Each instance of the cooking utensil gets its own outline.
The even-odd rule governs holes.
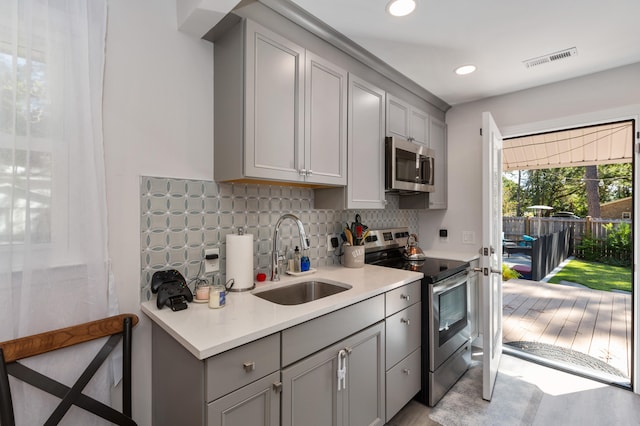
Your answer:
[[[351,245],[355,245],[353,243],[353,235],[351,231],[347,228],[345,228],[344,232],[348,243]]]
[[[417,244],[418,240],[416,234],[411,234],[407,239],[407,244],[406,242],[404,257],[409,260],[414,261],[420,261],[426,259],[426,256],[422,250]]]

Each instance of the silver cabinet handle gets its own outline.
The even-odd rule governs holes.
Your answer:
[[[401,323],[403,323],[407,325],[408,326],[410,325],[410,321],[409,319],[401,318]]]
[[[301,176],[306,176],[307,174],[307,170],[305,169],[301,169],[298,172],[300,177]]]
[[[307,170],[306,174],[307,176],[311,176],[313,173],[313,171],[309,169],[310,170]]]
[[[343,349],[338,352],[337,359],[337,390],[340,391],[347,388],[346,379],[347,368],[347,364],[346,359],[347,355],[346,351]]]
[[[255,370],[255,362],[245,362],[244,364],[243,362],[243,367],[246,372],[250,372]]]
[[[401,294],[400,297],[402,299],[407,301],[408,303],[410,300],[410,295]]]
[[[406,368],[402,370],[404,374],[409,375],[411,371],[410,369],[406,369]]]
[[[273,383],[273,390],[278,393],[280,393],[282,390],[282,386],[283,388],[282,382],[275,382],[277,383]]]

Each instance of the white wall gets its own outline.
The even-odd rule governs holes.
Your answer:
[[[479,130],[482,126],[482,112],[487,111],[492,113],[498,126],[503,130],[519,126],[524,127],[531,123],[547,122],[552,120],[571,121],[572,117],[585,114],[598,117],[598,112],[640,103],[640,63],[612,70],[514,93],[455,106],[446,113],[448,129],[448,209],[443,212],[421,212],[419,228],[421,247],[428,249],[452,251],[477,252],[481,245],[482,233],[481,213],[482,179],[481,147],[482,141]],[[462,244],[462,231],[475,231],[475,245]],[[449,230],[449,237],[447,241],[438,238],[438,231],[441,227]]]
[[[133,364],[133,415],[139,425],[151,425],[151,344],[150,321],[139,311],[140,297],[140,201],[139,176],[144,175],[212,180],[213,174],[213,45],[178,32],[176,26],[176,0],[109,0],[104,96],[104,136],[109,224],[109,247],[121,311],[136,313],[140,318],[140,324],[134,329]]]

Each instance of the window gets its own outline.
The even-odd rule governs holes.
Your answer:
[[[51,144],[45,137],[50,119],[49,107],[50,103],[46,75],[46,67],[41,53],[35,50],[19,49],[18,56],[6,53],[10,51],[9,45],[0,44],[0,245],[25,244],[25,235],[29,235],[29,243],[50,243],[52,239],[52,223],[51,214],[53,159]]]

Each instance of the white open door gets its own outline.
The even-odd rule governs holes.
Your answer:
[[[502,257],[502,136],[490,113],[484,111],[482,132],[483,142],[482,182],[483,194],[482,218],[483,228],[481,260],[482,295],[483,305],[483,399],[490,400],[492,395],[502,352],[502,275],[501,271]]]

